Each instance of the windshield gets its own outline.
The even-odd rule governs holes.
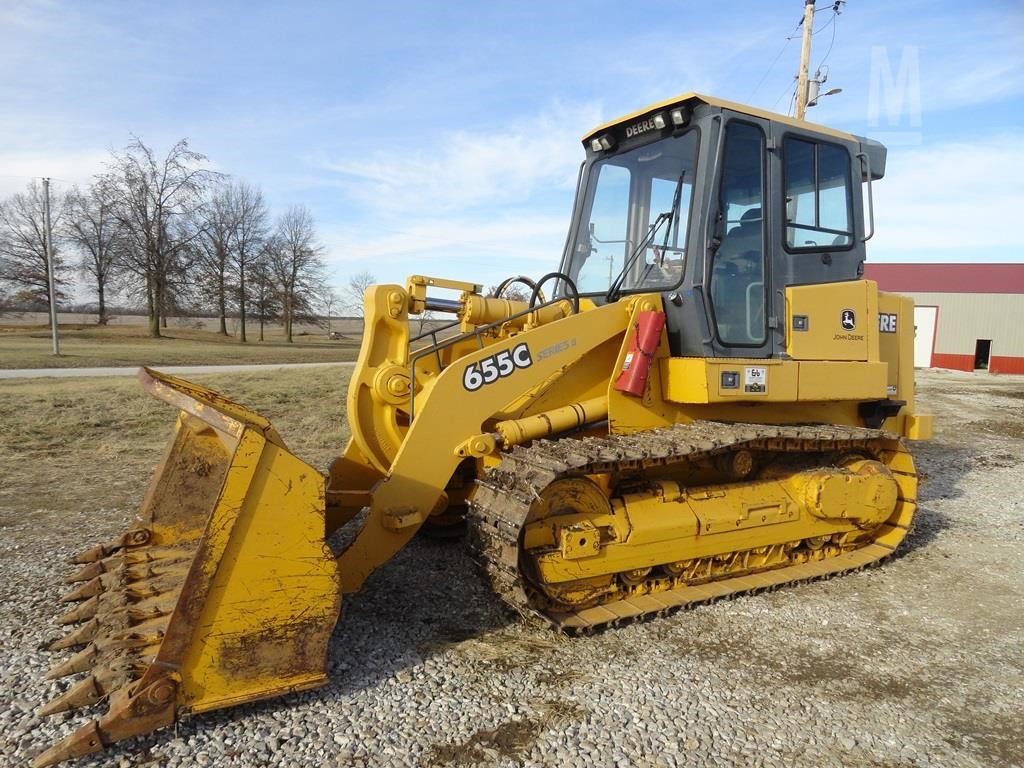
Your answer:
[[[607,293],[613,285],[618,290],[661,290],[676,286],[681,280],[685,263],[687,234],[697,149],[697,132],[692,130],[682,135],[668,138],[595,162],[589,171],[580,226],[573,244],[568,272],[581,294]]]

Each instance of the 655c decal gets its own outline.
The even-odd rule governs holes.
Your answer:
[[[485,385],[493,383],[499,379],[511,375],[517,369],[524,369],[530,367],[533,363],[530,351],[527,345],[524,341],[510,350],[504,350],[480,361],[467,366],[463,375],[463,385],[467,391],[476,391]]]

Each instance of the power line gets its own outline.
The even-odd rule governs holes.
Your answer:
[[[801,26],[802,20],[794,28],[792,32],[785,39],[782,47],[779,51],[750,94],[745,101],[749,103],[760,87],[765,81],[788,47],[789,42],[795,38],[793,34]]]
[[[42,180],[45,178],[49,178],[50,180],[68,184],[75,184],[75,182],[57,177],[47,176],[49,177],[12,174],[0,174],[0,178],[37,180]]]
[[[829,46],[824,56],[818,65],[817,69],[820,69],[826,62],[833,48],[835,42],[837,23],[839,14],[838,10],[834,10],[831,22],[832,30],[832,34]]]
[[[823,26],[817,30],[812,33],[813,37],[826,31],[829,27],[833,25],[838,14],[834,13],[833,14],[832,18]]]
[[[789,42],[792,38],[787,37],[783,46],[778,53],[746,99],[745,100],[748,104],[767,78],[787,48],[788,48]]]
[[[795,83],[791,82],[775,101],[772,106],[770,111],[776,111],[776,108],[783,98],[787,95],[795,94]]]

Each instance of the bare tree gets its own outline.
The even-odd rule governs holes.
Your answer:
[[[22,302],[28,301],[49,308],[48,277],[44,229],[44,201],[42,187],[34,179],[23,193],[17,193],[0,203],[0,281],[11,285],[15,292],[15,299]],[[53,246],[56,295],[58,302],[67,298],[61,287],[65,280],[66,267],[60,257],[57,242]],[[63,201],[55,196],[51,198],[51,220],[54,231],[58,230],[63,217]]]
[[[259,341],[264,342],[264,331],[266,322],[275,320],[280,317],[280,301],[273,274],[271,255],[276,245],[276,241],[273,237],[264,243],[255,260],[250,266],[247,289],[251,306],[259,321]]]
[[[274,247],[270,250],[270,266],[280,299],[282,320],[287,342],[293,342],[293,325],[295,318],[309,311],[322,281],[323,268],[322,247],[317,243],[313,218],[306,206],[292,206],[280,217],[277,227]]]
[[[376,280],[373,274],[367,271],[361,271],[349,277],[344,293],[344,301],[347,310],[357,317],[364,318],[364,296],[367,288],[375,284]]]
[[[233,266],[238,279],[238,299],[241,340],[246,343],[246,311],[248,296],[246,279],[247,271],[251,271],[263,251],[263,246],[268,234],[268,213],[261,189],[242,182],[235,182],[229,189],[229,197],[234,220],[234,227],[231,238]],[[263,340],[262,324],[260,340]]]
[[[334,311],[343,306],[343,298],[338,289],[333,286],[325,284],[322,288],[321,293],[321,301],[326,313],[326,320],[328,339],[332,337],[332,319]]]
[[[84,193],[76,187],[68,194],[66,216],[63,234],[66,240],[77,248],[81,257],[79,265],[80,272],[88,278],[97,297],[98,305],[98,325],[107,325],[109,318],[107,312],[107,296],[120,273],[120,265],[124,255],[124,236],[121,223],[115,212],[116,199],[113,191],[101,176]]]
[[[530,301],[530,291],[526,286],[520,283],[509,283],[502,293],[502,298],[510,300],[526,302]],[[497,284],[490,287],[487,291],[485,295],[490,296],[494,296],[499,286]]]
[[[423,334],[428,323],[433,323],[437,318],[434,312],[431,310],[424,309],[417,317],[417,334]]]
[[[123,151],[113,154],[106,180],[115,192],[117,216],[129,241],[123,266],[143,283],[149,316],[150,336],[159,337],[161,323],[175,304],[173,292],[187,283],[181,279],[184,254],[202,229],[188,225],[197,218],[205,188],[217,175],[201,167],[206,157],[190,149],[187,139],[179,140],[161,160],[138,136]]]
[[[210,189],[210,194],[199,213],[199,231],[195,241],[196,264],[205,295],[211,299],[218,313],[220,334],[227,336],[227,315],[229,307],[229,296],[234,293],[234,286],[231,280],[232,262],[230,251],[232,235],[237,224],[228,188],[219,185]]]

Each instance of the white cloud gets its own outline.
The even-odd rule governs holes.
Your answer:
[[[985,138],[970,142],[948,142],[910,149],[902,148],[890,150],[885,178],[874,185],[877,235],[868,247],[872,257],[882,256],[887,260],[898,260],[913,252],[933,254],[937,260],[1002,261],[1022,259],[1021,213],[1024,209],[1024,189],[1019,180],[1019,169],[1024,167],[1024,136],[1024,132]]]
[[[420,273],[491,283],[515,273],[541,274],[558,267],[568,226],[578,167],[582,160],[581,135],[602,121],[600,106],[591,104],[575,106],[557,105],[546,112],[493,131],[453,131],[425,147],[378,152],[365,159],[342,159],[319,163],[327,185],[339,187],[357,205],[353,223],[322,229],[331,269],[339,276],[366,269],[382,280],[400,282],[408,275]]]
[[[537,275],[557,268],[568,227],[570,197],[567,193],[565,209],[545,214],[506,215],[496,218],[467,215],[450,215],[403,222],[391,229],[377,228],[366,225],[325,229],[322,233],[330,267],[341,283],[349,273],[366,270],[385,282],[401,282],[410,274],[422,274],[481,282],[490,284],[510,275],[523,273]]]
[[[410,217],[526,201],[540,188],[570,188],[574,186],[576,170],[583,156],[579,141],[582,134],[600,122],[600,109],[595,103],[572,107],[559,105],[548,112],[495,131],[455,131],[444,135],[428,147],[414,148],[403,142],[400,149],[377,152],[367,159],[328,160],[320,164],[345,190],[350,197],[369,210]]]

